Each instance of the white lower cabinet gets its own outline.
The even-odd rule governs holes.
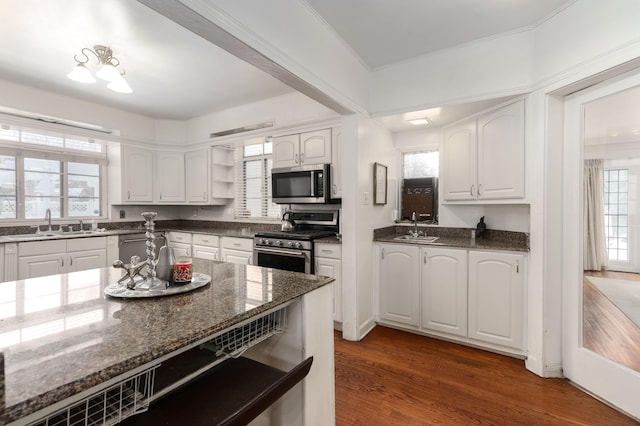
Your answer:
[[[467,250],[425,247],[420,249],[421,265],[421,326],[426,329],[463,336],[467,335]]]
[[[379,322],[415,331],[446,337],[484,347],[522,355],[524,346],[525,266],[526,257],[522,254],[445,248],[441,247],[392,244],[377,244],[379,303]]]
[[[330,277],[335,279],[334,284],[333,318],[335,322],[342,323],[342,289],[341,278],[342,274],[341,261],[341,246],[337,244],[317,243],[314,245],[315,255],[315,260],[314,271],[316,275]]]
[[[166,233],[167,244],[171,247],[176,258],[181,257],[192,257],[192,234],[185,232],[181,232],[171,231]]]
[[[469,251],[469,311],[468,334],[470,338],[513,348],[521,348],[523,344],[523,328],[524,288],[525,284],[524,273],[524,256],[516,254]]]
[[[222,261],[239,264],[253,264],[253,239],[230,237],[221,237],[221,245]]]
[[[63,240],[53,240],[33,242],[23,242],[18,244],[18,279],[25,279],[77,271],[106,267],[107,265],[106,255],[107,241],[106,237],[92,237]]]
[[[380,297],[379,302],[380,318],[397,323],[414,326],[418,326],[419,320],[419,248],[415,246],[392,244],[383,244],[378,246],[379,274],[378,273]]]
[[[220,260],[219,247],[219,237],[211,235],[203,234],[193,234],[192,238],[193,244],[193,257],[211,260]]]

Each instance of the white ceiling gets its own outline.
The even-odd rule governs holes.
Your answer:
[[[119,108],[155,118],[186,119],[291,92],[291,88],[133,0],[56,0],[0,0],[0,78]],[[370,69],[383,66],[454,45],[535,25],[576,0],[401,0],[304,0],[335,30]],[[97,43],[110,46],[126,72],[125,76],[135,93],[127,95],[111,92],[104,84],[84,85],[68,80],[65,75],[76,65],[72,57],[84,47],[91,47]],[[499,99],[379,118],[391,131],[416,130],[405,122],[407,117],[428,116],[435,126],[443,126],[503,100]],[[608,116],[600,112],[598,120]],[[604,131],[605,124],[598,127]]]
[[[371,70],[432,52],[479,39],[517,30],[530,28],[564,8],[576,0],[403,0],[399,1],[383,0],[306,0],[354,51]]]

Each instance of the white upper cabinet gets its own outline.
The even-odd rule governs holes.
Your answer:
[[[525,139],[524,112],[524,101],[519,101],[483,115],[476,119],[460,123],[444,130],[443,158],[442,166],[444,199],[448,201],[469,200],[491,200],[524,198],[525,163],[524,159]]]
[[[525,138],[524,119],[524,101],[520,101],[490,113],[478,119],[478,199],[524,198],[524,180],[525,172],[524,149]]]
[[[169,204],[182,203],[185,201],[185,156],[182,152],[170,151],[155,151],[155,158],[156,192],[156,202]]]
[[[152,150],[142,148],[122,146],[123,147],[110,149],[109,162],[109,174],[110,178],[109,191],[109,199],[111,204],[133,203],[138,204],[153,203],[153,185],[154,179],[153,170],[154,154]]]
[[[186,180],[186,202],[196,204],[204,204],[209,201],[210,157],[210,153],[209,149],[201,149],[199,150],[190,151],[185,154]]]
[[[298,134],[283,136],[273,138],[273,168],[289,167],[318,164],[327,164],[332,162],[332,148],[331,129],[324,129],[324,130],[309,132]]]
[[[476,191],[477,164],[476,155],[477,144],[476,141],[476,121],[472,120],[444,130],[443,163],[442,171],[443,175],[444,195],[446,200],[470,200],[475,199]]]

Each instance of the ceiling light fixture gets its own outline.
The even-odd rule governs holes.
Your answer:
[[[120,61],[114,57],[111,48],[100,45],[95,45],[93,49],[83,48],[80,53],[80,60],[78,55],[74,55],[74,59],[77,63],[71,72],[66,76],[70,79],[82,83],[95,83],[96,80],[86,66],[90,59],[89,54],[95,55],[101,67],[96,73],[97,77],[108,82],[107,87],[112,90],[121,93],[132,93],[133,91],[126,81],[123,76],[126,73],[116,68],[120,65]]]
[[[408,120],[408,122],[413,125],[426,125],[431,123],[431,122],[428,118],[425,117],[423,118],[412,119]]]

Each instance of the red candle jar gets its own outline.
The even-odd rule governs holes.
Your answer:
[[[173,267],[173,281],[177,283],[183,283],[190,282],[192,279],[193,267],[191,258],[179,257]]]

